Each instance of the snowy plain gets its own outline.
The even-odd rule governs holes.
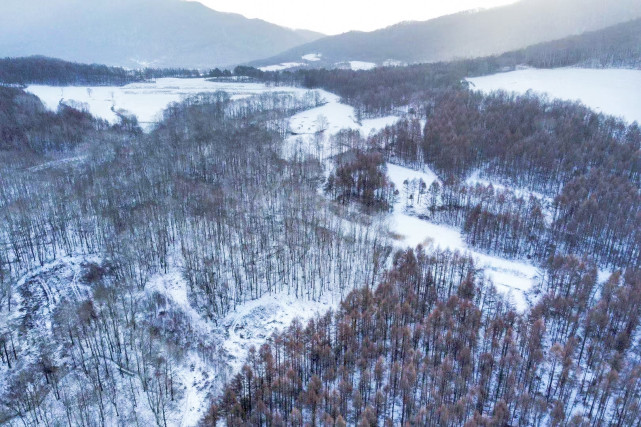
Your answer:
[[[259,67],[259,70],[266,72],[270,72],[281,71],[292,68],[304,65],[303,63],[293,62],[286,62],[288,63],[283,63],[272,65],[267,66]]]
[[[376,64],[371,62],[359,61],[348,61],[349,65],[351,69],[356,71],[361,70],[370,70],[376,67]]]
[[[76,86],[58,87],[38,85],[27,86],[26,91],[38,96],[47,108],[53,110],[57,109],[59,103],[78,103],[89,111],[92,115],[104,119],[113,124],[118,122],[118,117],[115,111],[123,110],[136,116],[144,130],[149,130],[161,117],[162,112],[173,102],[179,102],[190,96],[207,92],[225,91],[236,99],[268,92],[287,92],[303,94],[308,90],[290,87],[270,87],[260,83],[238,82],[217,82],[202,78],[183,79],[179,78],[161,78],[152,82],[134,83],[120,87],[116,86],[102,86],[96,87]]]
[[[471,88],[487,93],[498,90],[523,94],[530,90],[540,94],[547,94],[550,99],[556,98],[571,101],[578,101],[598,112],[622,118],[629,122],[641,122],[641,70],[617,69],[582,69],[578,68],[536,69],[530,68],[526,69],[467,79],[471,84]]]

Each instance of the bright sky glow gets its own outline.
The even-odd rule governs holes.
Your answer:
[[[250,18],[257,18],[283,26],[291,28],[312,30],[331,35],[346,32],[351,30],[370,31],[405,21],[421,21],[465,10],[494,7],[513,3],[517,0],[327,0],[317,1],[295,0],[197,0],[217,11],[238,13]]]

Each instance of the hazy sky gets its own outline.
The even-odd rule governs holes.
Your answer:
[[[414,20],[424,20],[464,10],[493,7],[513,3],[517,0],[197,0],[218,11],[239,13],[249,18],[259,18],[285,27],[314,30],[328,34],[336,34],[352,30],[370,31],[403,21]]]

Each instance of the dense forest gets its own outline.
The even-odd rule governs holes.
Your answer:
[[[80,86],[84,85],[97,86],[120,86],[135,82],[139,82],[151,79],[165,77],[199,77],[201,73],[197,70],[181,69],[161,69],[147,68],[139,70],[128,70],[121,68],[95,64],[82,64],[39,56],[8,58],[0,59],[0,83],[7,85],[18,85],[39,84],[57,86]]]
[[[422,248],[396,253],[392,267],[378,285],[352,291],[337,312],[318,317],[308,324],[297,323],[251,353],[241,373],[228,384],[222,397],[213,403],[203,424],[251,425],[639,425],[641,386],[638,297],[640,293],[641,241],[641,131],[637,123],[630,124],[594,112],[579,104],[501,93],[484,95],[467,90],[463,77],[505,67],[498,57],[452,63],[376,69],[371,71],[325,70],[267,73],[257,78],[326,89],[340,94],[364,118],[406,110],[406,118],[368,138],[347,135],[355,149],[335,160],[335,170],[328,178],[326,192],[339,201],[352,200],[368,206],[378,206],[384,198],[385,182],[376,171],[381,158],[419,170],[428,166],[441,177],[428,188],[425,183],[406,181],[398,193],[410,214],[460,228],[468,244],[492,255],[536,261],[543,271],[532,307],[517,313],[465,255]],[[597,281],[597,271],[604,268],[614,272],[605,283]],[[369,194],[360,183],[372,184]]]
[[[402,121],[372,138],[371,146],[383,147],[390,160],[417,167],[427,164],[445,178],[439,187],[425,190],[437,194],[421,206],[415,206],[415,212],[464,229],[468,242],[490,252],[511,257],[531,256],[541,261],[558,251],[592,256],[602,266],[620,268],[641,266],[641,193],[641,130],[637,124],[628,125],[621,121],[595,113],[582,106],[560,101],[550,102],[531,96],[517,96],[501,93],[485,96],[470,92],[452,91],[425,101],[426,126],[421,128],[418,118]],[[521,194],[484,184],[465,182],[465,177],[478,170],[488,179],[509,184],[513,188],[529,189],[531,193]]]
[[[378,425],[500,426],[565,425],[639,425],[641,374],[639,349],[634,334],[640,321],[641,277],[636,270],[614,274],[595,297],[596,265],[571,256],[558,256],[548,260],[539,302],[525,314],[516,314],[474,268],[473,260],[457,253],[439,252],[427,254],[422,248],[396,253],[392,267],[378,287],[352,291],[337,312],[315,318],[307,324],[293,323],[289,329],[250,354],[243,369],[227,387],[221,400],[211,407],[202,424],[213,425],[222,418],[228,426],[283,425],[373,426]]]

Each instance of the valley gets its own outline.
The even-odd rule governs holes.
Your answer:
[[[410,20],[372,31],[328,32],[351,18],[341,2],[315,5],[338,14],[335,21],[311,15],[306,4],[233,1],[220,13],[212,0],[20,0],[8,0],[0,24],[0,112],[0,426],[314,427],[435,426],[452,427],[641,426],[641,46],[641,4],[636,0],[518,0],[497,6],[483,0],[472,11],[462,2],[417,4],[398,13]],[[363,4],[358,25],[391,20],[382,5]],[[297,22],[312,22],[315,30],[295,29]],[[423,13],[435,18],[423,22],[410,21]],[[269,15],[292,28],[263,21]]]

